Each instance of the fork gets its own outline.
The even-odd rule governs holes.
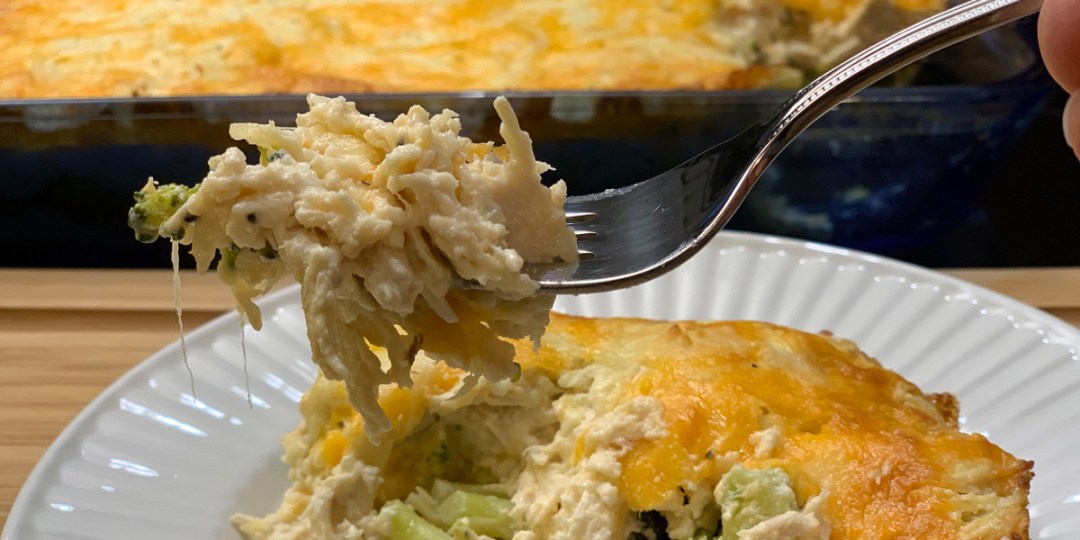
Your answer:
[[[639,284],[668,272],[693,256],[728,222],[767,167],[793,139],[832,108],[874,82],[923,57],[969,37],[1038,12],[1043,0],[971,0],[909,27],[860,52],[801,89],[768,120],[756,124],[736,136],[659,175],[635,184],[599,193],[568,198],[565,206],[567,222],[578,236],[580,261],[573,263],[527,264],[524,270],[539,283],[541,292],[577,294],[607,291]]]

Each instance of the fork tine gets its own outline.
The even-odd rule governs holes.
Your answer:
[[[772,119],[751,125],[748,129],[665,172],[630,185],[597,193],[567,197],[564,206],[567,221],[594,255],[582,264],[531,265],[526,268],[546,292],[576,294],[609,290],[647,281],[675,268],[701,249],[730,219],[761,174],[792,139],[822,115],[863,88],[915,60],[967,37],[1038,12],[1043,0],[967,0],[960,5],[910,27],[853,56],[814,81],[779,108]],[[578,227],[595,235],[578,232]]]
[[[565,212],[566,219],[566,223],[570,224],[575,223],[585,223],[594,220],[597,216],[594,212],[580,211],[576,212],[572,211]]]
[[[596,232],[592,231],[576,230],[575,228],[574,233],[576,238],[578,242],[591,240],[596,238],[598,235]]]
[[[578,262],[586,261],[595,257],[595,252],[585,249],[581,249],[581,243],[596,239],[599,236],[597,232],[590,230],[580,230],[573,227],[574,224],[584,224],[593,221],[598,217],[596,213],[585,211],[566,211],[566,221],[575,234],[575,238],[579,245],[578,256]]]

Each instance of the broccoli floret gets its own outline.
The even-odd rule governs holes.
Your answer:
[[[722,540],[737,540],[739,531],[751,528],[761,522],[789,511],[798,509],[796,499],[790,484],[790,479],[784,471],[778,468],[757,469],[751,470],[736,464],[721,480],[718,492],[720,496],[719,503],[722,510]]]
[[[151,179],[141,190],[134,193],[135,203],[129,211],[128,216],[128,224],[135,232],[136,240],[145,243],[150,243],[158,239],[162,234],[161,228],[164,222],[171,218],[188,199],[193,194],[198,190],[199,184],[191,187],[180,184],[167,184],[158,186]],[[165,233],[174,239],[181,239],[184,234],[184,228]],[[185,221],[190,222],[196,216],[185,217]]]

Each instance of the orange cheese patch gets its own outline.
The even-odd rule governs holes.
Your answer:
[[[947,398],[923,395],[917,388],[844,341],[756,322],[664,323],[626,319],[601,321],[556,316],[549,333],[562,351],[603,349],[595,360],[627,375],[617,402],[648,395],[661,401],[668,432],[658,439],[635,441],[623,457],[619,488],[633,511],[644,511],[682,503],[685,487],[715,484],[734,462],[750,468],[779,467],[788,473],[800,504],[825,491],[825,507],[835,538],[963,538],[966,525],[979,518],[978,510],[965,511],[979,493],[1014,499],[1017,512],[1005,514],[1016,530],[1026,530],[1026,491],[1032,463],[1016,459],[982,437],[957,431],[954,404]],[[770,443],[761,434],[771,428],[776,436]]]

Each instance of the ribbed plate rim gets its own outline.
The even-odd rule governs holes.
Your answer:
[[[1080,346],[1080,330],[1057,317],[1005,295],[949,275],[899,260],[832,245],[765,234],[735,231],[723,231],[705,249],[724,249],[741,248],[754,250],[758,254],[782,251],[806,251],[819,256],[848,259],[850,263],[873,264],[877,276],[904,275],[917,278],[920,282],[950,287],[955,292],[960,292],[992,308],[1008,310],[1010,316],[1039,326],[1027,330],[1041,333],[1047,343],[1065,346],[1075,355]],[[42,455],[20,490],[9,512],[0,540],[15,540],[14,532],[22,530],[24,521],[31,515],[31,499],[49,486],[43,482],[50,467],[57,464],[57,457],[67,446],[78,443],[80,433],[98,416],[110,410],[106,405],[129,390],[132,382],[158,368],[177,354],[180,344],[178,339],[156,352],[121,376],[79,412]],[[186,334],[190,344],[229,331],[238,324],[237,315],[230,311]],[[296,284],[267,295],[259,304],[268,312],[298,296]],[[1067,520],[1077,517],[1069,515],[1061,518]]]

